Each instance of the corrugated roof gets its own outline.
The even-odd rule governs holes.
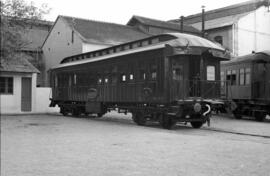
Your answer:
[[[3,72],[16,72],[33,73],[39,73],[39,70],[34,67],[27,59],[27,57],[31,57],[25,54],[18,54],[11,58],[1,58],[0,71]]]
[[[148,18],[140,16],[135,15],[129,20],[130,21],[126,24],[132,26],[134,21],[136,20],[143,24],[151,26],[159,27],[162,28],[175,30],[180,31],[180,24],[175,23],[171,22],[163,21],[155,19]],[[202,33],[199,30],[191,26],[187,25],[183,25],[183,31],[193,33]]]
[[[84,19],[65,16],[60,16],[60,18],[64,19],[68,24],[82,36],[84,41],[87,42],[91,42],[114,45],[135,40],[144,38],[150,36],[150,35],[139,31],[134,28],[133,27],[119,24],[103,22]]]
[[[250,54],[242,56],[237,57],[229,61],[223,62],[221,63],[225,65],[228,64],[240,62],[265,62],[270,63],[270,50],[263,51]]]
[[[245,13],[250,12],[262,6],[270,5],[268,0],[251,0],[246,2],[236,4],[229,6],[212,10],[208,11],[205,12],[205,20],[211,20],[234,15],[241,14]],[[184,22],[187,24],[192,24],[197,23],[202,21],[201,17],[202,13],[198,13],[198,14],[191,15],[184,18]],[[174,19],[176,20],[169,20],[172,22],[179,22],[179,19]]]

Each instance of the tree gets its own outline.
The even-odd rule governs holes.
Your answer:
[[[27,24],[29,27],[29,23],[35,23],[36,20],[42,20],[44,15],[50,12],[50,10],[46,4],[44,4],[40,7],[36,7],[33,2],[28,3],[23,0],[5,0],[7,1],[0,0],[1,12],[1,48],[1,58],[7,58],[11,57],[23,48],[27,46],[30,43],[22,35],[27,32]]]

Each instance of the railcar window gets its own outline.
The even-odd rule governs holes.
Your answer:
[[[146,74],[144,70],[140,70],[139,73],[139,79],[142,80],[146,80]]]
[[[105,83],[108,83],[109,79],[106,77],[104,80]]]
[[[250,68],[246,68],[245,71],[245,84],[248,85],[250,84]]]
[[[55,79],[55,87],[58,87],[58,76],[56,74]]]
[[[132,74],[130,74],[129,77],[130,80],[133,80],[134,79],[134,75]]]
[[[122,74],[122,82],[125,82],[126,80],[126,75],[124,74]]]
[[[73,81],[75,82],[73,82],[75,86],[77,83],[77,76],[78,75],[74,74],[74,80]]]
[[[236,85],[236,70],[229,70],[227,71],[227,75],[226,79],[230,84],[231,85]]]
[[[215,81],[215,66],[207,66],[207,80],[210,81]]]
[[[177,67],[179,68],[174,68],[173,71],[173,79],[176,80],[183,80],[183,72],[182,74],[183,68],[181,67]]]
[[[144,46],[148,45],[148,40],[142,42],[142,46]]]
[[[220,73],[221,77],[221,86],[223,87],[225,84],[224,80],[225,82],[224,72],[223,71]]]
[[[240,69],[240,75],[239,80],[240,78],[239,83],[240,85],[244,85],[245,83],[245,71],[242,67],[242,69]]]
[[[99,84],[103,83],[102,82],[102,78],[99,78],[98,81]]]

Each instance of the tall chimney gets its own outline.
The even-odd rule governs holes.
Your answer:
[[[202,8],[202,37],[204,37],[205,29],[205,7],[203,4],[201,8]]]
[[[184,26],[183,28],[184,24],[183,26],[184,16],[181,16],[180,19],[180,26],[181,28],[180,29],[182,34],[184,31]]]

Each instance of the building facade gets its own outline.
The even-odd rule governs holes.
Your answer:
[[[266,50],[270,50],[270,8],[269,10],[270,0],[252,0],[246,2],[226,7],[205,12],[205,29],[206,37],[213,41],[215,41],[219,43],[231,52],[235,56],[239,56],[249,54],[252,52],[256,52]],[[199,14],[191,15],[184,18],[184,23],[192,26],[200,30],[202,29],[202,15],[200,12]],[[179,23],[179,19],[175,20],[171,20],[171,22]]]

